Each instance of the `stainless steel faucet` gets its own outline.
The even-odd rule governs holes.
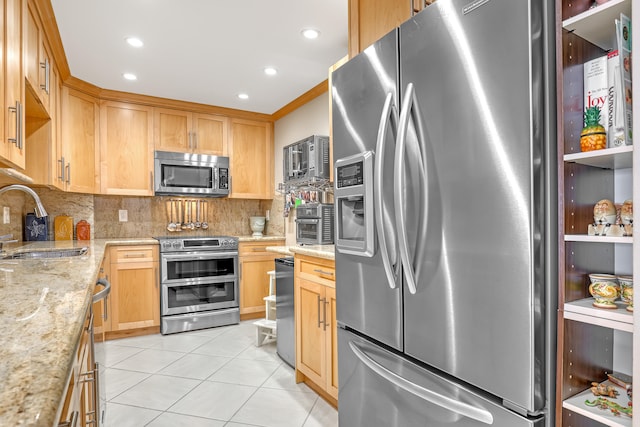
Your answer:
[[[30,188],[24,185],[19,184],[15,184],[4,187],[0,188],[0,194],[10,190],[19,190],[31,195],[34,199],[36,204],[35,211],[35,215],[39,218],[46,216],[49,216],[43,205],[37,193]]]

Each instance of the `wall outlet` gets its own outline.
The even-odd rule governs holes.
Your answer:
[[[3,207],[3,224],[10,224],[10,207]]]
[[[128,211],[126,210],[119,210],[119,221],[122,222],[127,222],[128,220]]]
[[[265,220],[268,221],[270,220],[270,210],[266,210],[265,216]]]

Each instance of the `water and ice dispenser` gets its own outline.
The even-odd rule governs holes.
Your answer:
[[[373,183],[373,152],[368,151],[337,160],[335,164],[335,186],[334,190],[335,206],[336,236],[335,247],[338,252],[348,254],[370,257],[374,255],[375,249]]]

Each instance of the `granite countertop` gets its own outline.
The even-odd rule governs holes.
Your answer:
[[[289,256],[299,254],[332,260],[335,260],[335,254],[334,245],[293,245],[291,246],[270,246],[266,247],[266,251],[278,253]]]
[[[12,260],[0,260],[0,320],[4,331],[0,337],[0,355],[2,362],[0,369],[0,426],[57,426],[57,415],[83,325],[84,317],[91,300],[105,248],[110,245],[158,244],[157,239],[137,239],[107,239],[103,240],[26,242],[6,245],[7,254],[31,249],[42,250],[56,248],[89,247],[88,254],[79,257]]]

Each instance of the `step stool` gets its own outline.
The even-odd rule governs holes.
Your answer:
[[[256,346],[260,346],[268,339],[277,339],[276,314],[275,275],[275,269],[267,272],[269,276],[269,295],[263,298],[265,302],[265,319],[261,319],[253,323],[256,327]]]

